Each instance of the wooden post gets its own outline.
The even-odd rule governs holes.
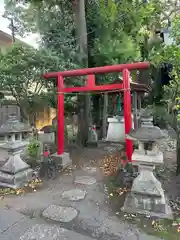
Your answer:
[[[141,95],[138,95],[138,109],[141,110]]]
[[[137,97],[137,93],[136,90],[133,94],[133,100],[134,114],[134,128],[136,129],[138,126],[137,111],[137,107],[138,109],[137,104],[137,100],[138,102]]]

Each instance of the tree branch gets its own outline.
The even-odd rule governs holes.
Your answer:
[[[172,9],[167,15],[167,12],[163,12],[161,13],[165,16],[161,19],[163,21],[168,20],[173,13],[178,13],[176,12],[180,11],[180,5],[179,7],[175,6],[174,9]]]

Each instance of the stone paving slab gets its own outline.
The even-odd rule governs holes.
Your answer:
[[[93,240],[92,238],[80,234],[60,227],[61,226],[47,224],[43,223],[37,223],[37,220],[33,219],[23,218],[25,219],[22,219],[17,223],[8,229],[3,233],[0,234],[0,240]]]
[[[92,177],[88,176],[78,176],[76,177],[74,182],[77,184],[88,185],[92,185],[96,183],[96,179]]]
[[[80,189],[73,189],[63,192],[62,197],[68,200],[73,201],[77,201],[82,200],[84,199],[86,195],[86,191],[84,191]]]
[[[23,217],[20,221],[16,222],[17,223],[13,225],[7,229],[6,230],[6,231],[0,234],[0,240],[19,240],[21,236],[23,236],[29,228],[33,225],[37,223],[36,220],[28,218],[28,217],[22,215]]]
[[[89,174],[95,174],[97,172],[97,168],[95,167],[84,167],[83,170]]]
[[[75,218],[77,217],[78,213],[79,212],[75,209],[71,207],[64,207],[55,205],[51,205],[46,209],[44,210],[42,214],[44,218],[45,218],[59,222],[63,222],[66,223],[70,222]]]
[[[10,228],[10,227],[14,225],[22,219],[24,219],[24,216],[14,211],[10,211],[5,209],[0,209],[0,233],[1,233],[5,231]]]
[[[69,230],[52,225],[51,226],[46,224],[37,224],[33,226],[24,234],[24,235],[20,237],[20,240],[92,240],[92,238],[85,236],[79,234]]]

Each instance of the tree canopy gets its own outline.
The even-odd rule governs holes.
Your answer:
[[[0,52],[0,68],[1,88],[11,93],[14,98],[16,103],[20,108],[24,118],[28,120],[28,114],[36,111],[36,110],[40,104],[41,97],[47,89],[48,85],[45,81],[41,76],[45,70],[49,70],[56,69],[61,66],[58,64],[58,60],[56,56],[49,55],[47,51],[38,50],[31,47],[25,44],[19,43],[15,43],[4,52]]]
[[[120,1],[108,0],[110,1],[98,0],[86,1],[86,12],[88,51],[88,66],[90,67],[129,62],[149,60],[153,52],[158,52],[164,48],[162,44],[162,40],[156,30],[160,29],[168,24],[169,18],[173,16],[179,8],[176,0],[158,1],[153,0],[147,1],[138,0],[136,1],[130,1],[124,0]],[[8,70],[11,75],[15,79],[19,79],[21,75],[26,76],[32,76],[32,81],[38,81],[38,74],[50,70],[56,71],[57,70],[74,69],[82,66],[82,58],[77,39],[77,28],[76,19],[74,8],[75,1],[61,0],[21,0],[17,1],[5,0],[5,15],[14,18],[14,24],[17,35],[24,36],[28,33],[38,33],[40,36],[39,49],[35,50],[24,48],[23,57],[23,67],[13,62],[18,70],[20,67],[19,76],[17,77],[12,66]],[[2,66],[2,74],[5,68],[5,63],[9,64],[10,58],[14,59],[17,53],[20,64],[21,54],[20,47],[15,46],[10,49],[10,53],[1,56],[4,63]],[[48,100],[54,105],[56,98],[54,85],[50,80],[47,86],[50,92]],[[74,85],[75,84],[81,84],[79,78],[71,78],[66,80],[66,84]],[[31,60],[32,52],[36,57]],[[153,79],[156,84],[158,75]],[[6,81],[8,89],[10,81]],[[66,95],[65,100],[70,99]],[[43,86],[45,83],[41,78]],[[35,68],[37,71],[30,71]],[[15,54],[15,49],[19,51]],[[22,92],[19,97],[22,98]],[[31,52],[25,53],[26,50]],[[148,74],[144,78],[148,78]],[[103,77],[103,81],[107,80]],[[108,81],[112,79],[108,77]],[[17,85],[21,85],[20,81]],[[154,89],[158,89],[155,85]],[[24,71],[29,66],[28,70]]]

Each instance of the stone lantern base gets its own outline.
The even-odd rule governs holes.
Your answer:
[[[159,198],[156,198],[148,196],[143,196],[138,194],[130,193],[127,197],[124,204],[123,208],[121,209],[123,212],[130,213],[136,213],[146,215],[153,217],[153,216],[156,217],[166,219],[173,219],[173,217],[172,212],[167,199],[163,197],[158,199]]]
[[[126,198],[122,211],[130,213],[135,213],[144,214],[161,218],[172,219],[173,217],[172,212],[167,199],[164,194],[161,184],[156,178],[153,173],[153,170],[154,166],[144,165],[140,164],[139,167],[139,174],[135,180],[134,180],[131,192]]]
[[[22,188],[28,183],[28,181],[32,180],[32,173],[33,173],[32,169],[27,169],[22,172],[20,172],[13,174],[7,173],[0,171],[0,186],[2,187],[15,189]]]
[[[8,158],[1,167],[0,170],[0,186],[2,187],[6,187],[15,189],[24,187],[32,178],[33,171],[28,164],[23,161],[20,156],[22,150],[26,144],[27,143],[19,142],[17,143],[11,143],[2,145],[1,148],[6,149],[8,152],[9,156]]]

